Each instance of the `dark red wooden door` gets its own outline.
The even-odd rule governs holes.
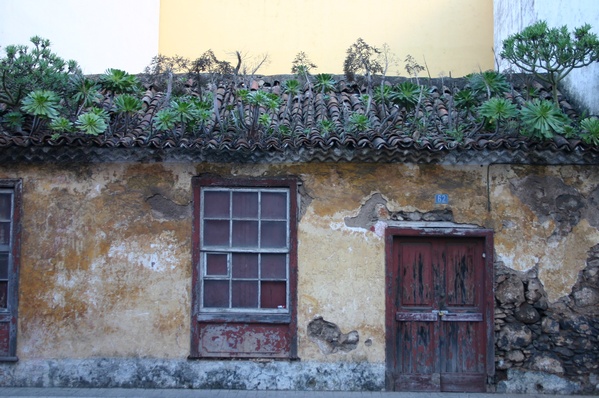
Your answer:
[[[487,335],[489,318],[486,314],[484,238],[453,238],[403,237],[394,239],[393,248],[395,279],[394,287],[395,323],[393,328],[394,366],[393,374],[395,391],[485,391],[487,371]]]

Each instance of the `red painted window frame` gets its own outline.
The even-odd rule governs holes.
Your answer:
[[[192,273],[191,340],[190,359],[215,358],[260,358],[297,359],[297,263],[298,179],[293,177],[275,178],[235,178],[212,176],[200,176],[192,178],[193,201],[192,246]],[[202,187],[236,188],[285,188],[289,190],[289,272],[288,276],[289,292],[289,314],[262,314],[250,311],[246,313],[202,313],[200,308],[201,286],[199,267],[201,256],[201,191]],[[231,352],[215,356],[207,354],[200,349],[201,337],[204,330],[217,326],[222,325],[244,331],[244,333],[259,333],[272,327],[287,337],[288,343],[282,351],[272,354]]]
[[[10,248],[12,260],[9,264],[8,277],[8,285],[7,310],[0,312],[0,322],[9,324],[8,331],[8,336],[1,336],[7,339],[8,346],[7,355],[0,355],[0,362],[14,362],[18,360],[16,353],[17,341],[18,299],[18,292],[20,264],[21,230],[22,200],[22,180],[18,179],[0,179],[0,189],[12,190],[13,194],[12,224],[11,237],[11,248]]]

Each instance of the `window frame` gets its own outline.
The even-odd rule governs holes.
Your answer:
[[[210,176],[201,176],[192,178],[193,201],[192,246],[192,300],[191,351],[190,358],[215,357],[201,352],[200,343],[203,328],[216,324],[241,325],[248,331],[258,333],[265,327],[274,327],[285,332],[289,339],[289,348],[273,356],[279,358],[297,358],[297,262],[298,182],[296,178],[289,177],[279,178],[230,178]],[[287,248],[283,251],[276,249],[272,252],[285,252],[287,256],[287,306],[284,310],[276,308],[202,308],[203,269],[202,264],[202,257],[205,253],[213,253],[212,248],[202,248],[203,231],[202,192],[208,190],[245,191],[253,191],[284,190],[288,192],[287,199]],[[255,355],[230,353],[221,357],[271,357],[259,353]],[[239,247],[234,252],[245,253]],[[255,252],[252,248],[245,252]]]
[[[7,297],[7,307],[4,309],[0,309],[0,323],[8,323],[7,350],[7,355],[0,354],[0,362],[14,362],[18,360],[16,353],[17,341],[18,301],[18,292],[20,264],[21,230],[22,200],[22,180],[18,179],[0,179],[0,192],[9,192],[12,194],[11,213],[11,233],[10,242],[7,250],[9,254],[8,260]]]

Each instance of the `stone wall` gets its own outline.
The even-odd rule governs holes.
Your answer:
[[[589,251],[586,267],[580,273],[571,293],[556,302],[549,303],[542,283],[538,278],[538,271],[535,267],[527,272],[518,272],[496,263],[496,298],[495,319],[496,341],[496,380],[499,392],[526,393],[598,393],[599,386],[599,244]]]

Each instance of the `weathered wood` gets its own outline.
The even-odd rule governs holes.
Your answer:
[[[407,391],[485,391],[487,376],[493,372],[488,365],[492,352],[488,348],[488,332],[494,323],[487,307],[492,304],[492,291],[486,290],[490,256],[486,238],[491,234],[484,232],[470,237],[435,236],[428,232],[419,237],[417,232],[410,236],[400,236],[392,239],[393,250],[387,252],[388,258],[387,289],[393,297],[386,302],[393,310],[392,317],[387,317],[388,343],[388,354],[393,356],[387,363],[393,389]]]

